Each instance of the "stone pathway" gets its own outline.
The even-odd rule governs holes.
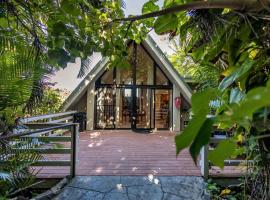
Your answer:
[[[156,177],[152,175],[147,176],[78,176],[73,179],[69,185],[65,187],[61,193],[54,199],[57,200],[74,200],[78,199],[83,200],[210,200],[209,196],[205,193],[205,183],[201,177],[183,176],[160,176]]]

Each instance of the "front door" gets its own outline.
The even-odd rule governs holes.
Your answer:
[[[135,118],[135,129],[140,130],[146,129],[144,130],[153,129],[154,127],[154,98],[153,100],[154,95],[154,91],[153,89],[145,88],[137,88],[136,91],[136,97],[135,101],[133,101],[135,104],[134,114]]]

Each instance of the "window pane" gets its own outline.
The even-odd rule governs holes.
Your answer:
[[[156,67],[156,85],[168,85],[169,81],[168,80],[159,68],[160,67]]]
[[[153,102],[152,94],[153,94],[151,89],[148,89],[138,88],[136,92],[136,128],[139,128],[148,129],[153,127],[153,120],[154,112],[153,105],[152,100]]]
[[[137,48],[137,58],[136,77],[136,84],[139,85],[153,85],[153,75],[154,69],[153,71],[154,62],[151,58],[143,48],[142,46],[138,45]]]
[[[126,84],[128,85],[133,84],[133,79],[132,68],[132,64],[133,48],[133,43],[131,43],[128,48],[128,52],[129,58],[128,60],[130,64],[130,67],[126,68],[121,67],[123,66],[119,66],[115,69],[117,70],[116,75],[116,83],[119,84]]]
[[[131,89],[126,89],[122,88],[120,89],[116,89],[116,128],[131,128],[132,101],[132,93]]]
[[[117,70],[117,84],[125,84],[129,85],[133,83],[132,72],[132,71],[131,67],[126,69],[122,69],[118,67]]]
[[[113,89],[105,88],[99,88],[97,92],[97,104],[96,123],[96,127],[99,128],[114,128],[114,114],[115,110],[114,101],[114,91]]]

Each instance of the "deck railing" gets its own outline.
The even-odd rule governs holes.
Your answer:
[[[208,154],[211,149],[209,144],[213,145],[215,146],[220,142],[229,138],[218,138],[212,137],[208,145],[206,145],[201,149],[200,156],[200,167],[202,176],[206,179],[208,179],[209,176],[211,176],[210,171],[211,167],[213,167],[213,164],[209,162],[208,155]],[[240,164],[244,164],[248,162],[244,159],[233,159],[231,160],[225,160],[224,163],[224,167],[233,166],[239,166]]]
[[[77,111],[68,111],[70,112],[66,112],[50,114],[35,116],[21,119],[21,122],[24,123],[36,122],[49,123],[61,123],[65,122],[65,123],[73,121],[73,114],[77,113]]]
[[[43,154],[53,154],[57,155],[70,154],[70,159],[64,160],[53,160],[43,159],[38,161],[33,164],[33,166],[70,166],[70,176],[75,177],[77,155],[79,144],[79,123],[73,123],[73,115],[77,111],[72,111],[70,112],[61,113],[46,115],[38,116],[22,119],[22,121],[29,129],[21,133],[14,134],[0,137],[0,140],[7,140],[11,146],[19,143],[25,141],[29,141],[33,144],[29,150],[30,151],[35,151],[42,155]],[[44,144],[49,144],[53,142],[70,143],[67,148],[66,146],[62,147],[64,148],[48,147]],[[5,162],[6,157],[0,157],[0,162]],[[19,147],[20,149],[27,150],[23,145]],[[18,148],[18,145],[15,147]],[[64,122],[66,123],[59,123]]]

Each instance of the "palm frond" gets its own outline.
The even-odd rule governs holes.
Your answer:
[[[23,139],[25,140],[20,140],[15,144],[11,144],[5,140],[0,140],[0,175],[0,179],[5,180],[13,189],[17,189],[26,187],[29,185],[33,184],[35,179],[35,175],[39,172],[34,169],[30,166],[39,160],[42,159],[42,155],[33,149],[36,144],[30,139]]]
[[[90,66],[92,62],[92,56],[90,56],[85,59],[81,61],[81,66],[77,77],[80,78],[84,77],[88,72],[90,68]]]
[[[32,105],[40,99],[42,95],[41,79],[43,75],[47,73],[42,62],[41,57],[37,56],[38,53],[34,47],[31,47],[31,41],[28,45],[25,41],[25,38],[17,35],[8,37],[0,32],[0,44],[2,44],[0,48],[1,55],[0,60],[0,110],[10,107],[22,105],[26,105],[28,106]],[[31,104],[27,105],[29,101]]]
[[[0,180],[9,181],[11,180],[11,177],[9,173],[4,172],[0,172]]]

